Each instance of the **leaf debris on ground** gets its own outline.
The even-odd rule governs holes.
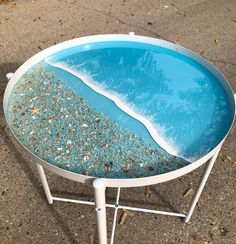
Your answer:
[[[193,189],[190,187],[183,193],[183,197],[186,197],[192,194],[193,193]]]
[[[16,243],[12,235],[9,235],[8,238],[8,244],[15,244]]]
[[[128,216],[129,217],[135,216],[133,215],[135,214],[130,211],[125,209],[121,209],[123,210],[119,223],[120,225],[124,224]]]
[[[230,156],[223,154],[221,154],[219,155],[222,161],[224,162],[228,161],[236,165],[236,160],[233,160]]]
[[[7,2],[12,2],[14,0],[0,0],[0,4],[9,3]]]
[[[95,234],[90,234],[89,237],[89,244],[94,244],[95,240]]]
[[[200,208],[204,206],[202,205],[204,205],[202,200],[200,198],[197,203],[197,207]]]
[[[145,189],[145,197],[148,198],[152,193],[151,187],[150,186],[146,186]]]
[[[209,244],[210,242],[203,237],[199,235],[195,234],[194,236],[193,234],[193,239],[199,243],[200,244]]]

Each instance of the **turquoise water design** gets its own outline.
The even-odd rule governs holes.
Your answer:
[[[65,170],[89,176],[111,178],[136,178],[156,175],[166,173],[184,167],[190,163],[181,158],[175,157],[167,153],[161,148],[157,148],[132,132],[122,128],[118,123],[116,123],[103,113],[94,111],[85,99],[79,96],[53,73],[47,69],[41,62],[30,69],[18,80],[13,89],[9,98],[7,119],[10,127],[16,137],[30,152],[49,163]]]
[[[152,123],[162,138],[169,144],[177,150],[179,156],[189,159],[194,160],[204,155],[217,145],[225,135],[229,128],[232,117],[230,104],[225,91],[216,78],[207,70],[199,64],[187,57],[176,52],[161,47],[145,44],[126,42],[105,42],[80,46],[62,51],[48,58],[47,63],[52,65],[49,69],[54,71],[68,86],[75,90],[78,95],[84,97],[93,108],[106,114],[124,128],[130,130],[153,143],[155,143],[147,130],[142,124],[119,109],[113,102],[101,95],[93,91],[88,87],[79,79],[66,71],[52,66],[59,62],[66,67],[68,66],[79,73],[87,76],[90,81],[105,90],[116,95],[137,113],[149,119]]]

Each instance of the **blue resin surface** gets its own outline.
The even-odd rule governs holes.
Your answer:
[[[113,41],[89,44],[70,48],[54,54],[31,69],[18,81],[12,93],[9,103],[9,111],[8,118],[12,129],[17,138],[34,153],[45,160],[59,167],[78,173],[95,176],[113,178],[133,178],[160,174],[180,168],[208,153],[212,149],[222,140],[229,128],[232,120],[231,105],[225,90],[218,80],[205,68],[186,56],[162,47],[145,44]],[[161,147],[142,123],[122,110],[110,99],[96,92],[74,74],[83,76],[93,84],[100,89],[116,97],[133,111],[149,120],[160,137],[177,152],[175,156],[168,153]],[[69,67],[74,73],[68,72]]]

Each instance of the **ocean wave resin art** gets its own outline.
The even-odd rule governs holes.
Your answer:
[[[231,121],[230,106],[225,89],[210,72],[198,63],[186,56],[166,48],[142,43],[108,41],[76,46],[57,52],[35,65],[24,74],[15,85],[10,97],[7,117],[10,126],[17,139],[34,154],[53,165],[77,173],[92,176],[110,178],[137,178],[161,174],[181,168],[202,157],[215,147],[223,138],[230,126]]]

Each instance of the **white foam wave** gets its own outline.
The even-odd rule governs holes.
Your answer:
[[[123,111],[129,115],[143,124],[146,128],[156,143],[158,144],[166,151],[170,154],[175,156],[179,156],[177,150],[172,146],[173,142],[168,141],[168,143],[163,139],[164,137],[164,133],[162,129],[160,128],[159,134],[156,129],[150,121],[149,119],[137,113],[134,108],[134,105],[129,106],[129,104],[123,101],[124,99],[121,98],[120,94],[117,93],[113,91],[109,92],[102,86],[98,82],[92,81],[90,80],[88,75],[81,74],[81,73],[76,70],[72,67],[69,67],[67,63],[61,62],[56,62],[54,63],[49,60],[45,61],[51,65],[51,66],[59,68],[72,74],[77,77],[85,84],[96,92],[100,94],[113,101],[116,105],[118,107]]]

